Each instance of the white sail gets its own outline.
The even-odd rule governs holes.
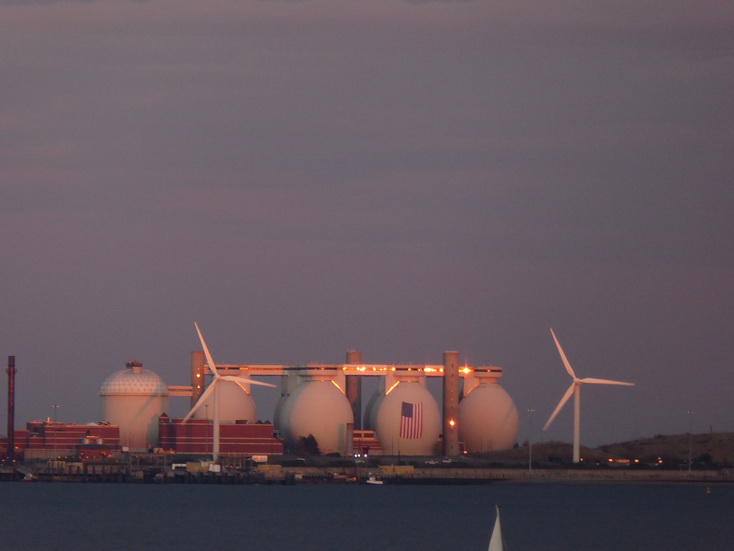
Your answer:
[[[501,530],[499,507],[497,505],[496,510],[496,518],[492,534],[489,545],[488,551],[505,551]]]

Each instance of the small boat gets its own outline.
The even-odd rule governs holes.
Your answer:
[[[488,551],[507,551],[502,536],[501,528],[499,508],[500,507],[496,506],[496,518],[493,530],[489,544]]]
[[[384,481],[379,479],[373,474],[370,473],[368,477],[365,481],[366,484],[376,485],[380,485],[384,484]]]

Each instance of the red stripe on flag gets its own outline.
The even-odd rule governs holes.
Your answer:
[[[423,421],[422,416],[422,403],[412,403],[402,402],[401,407],[400,430],[400,437],[407,439],[417,439],[421,438]]]

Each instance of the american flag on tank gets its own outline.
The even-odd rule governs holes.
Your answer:
[[[401,408],[400,429],[400,438],[411,439],[417,439],[421,438],[423,421],[422,416],[422,402],[414,403],[402,402]]]

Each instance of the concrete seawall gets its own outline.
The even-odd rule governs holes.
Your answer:
[[[540,483],[545,482],[625,482],[640,483],[663,482],[716,483],[734,483],[734,473],[727,471],[708,470],[682,471],[673,470],[599,469],[535,469],[531,472],[523,469],[467,468],[415,468],[412,474],[404,474],[396,476],[381,475],[386,482],[398,479],[411,479],[428,483],[435,481],[461,481],[465,483],[514,482]],[[343,469],[329,469],[334,475],[353,474]],[[367,469],[377,474],[380,469]],[[298,471],[305,474],[304,469]]]
[[[109,466],[72,473],[40,472],[33,473],[11,468],[3,468],[1,480],[20,480],[26,474],[37,480],[53,482],[116,482],[139,483],[144,482],[245,484],[268,483],[352,483],[363,482],[371,474],[389,484],[477,484],[500,483],[630,483],[635,484],[658,483],[690,483],[713,484],[734,483],[734,473],[731,469],[719,470],[692,470],[626,469],[622,468],[538,469],[534,470],[493,468],[460,468],[366,467],[362,466],[357,470],[352,467],[319,467],[311,466],[283,467],[272,464],[267,470],[258,469],[250,471],[224,469],[220,472],[181,473],[164,467],[117,470]]]

